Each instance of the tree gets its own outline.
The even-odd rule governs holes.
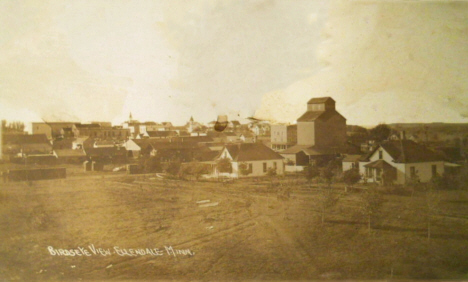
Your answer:
[[[322,188],[319,193],[320,193],[318,199],[318,206],[320,210],[321,220],[321,224],[323,225],[325,221],[325,216],[331,208],[337,204],[341,195],[333,192],[330,186],[326,187],[328,188]]]
[[[201,175],[209,173],[209,169],[207,165],[197,162],[191,162],[186,164],[182,165],[180,172],[181,176],[184,177],[187,175],[192,176],[194,176],[197,181],[199,179]]]
[[[159,160],[155,157],[150,157],[142,160],[143,164],[142,162],[143,169],[145,173],[151,173],[158,172],[162,171],[162,166]]]
[[[454,178],[455,178],[456,186],[460,189],[464,190],[468,190],[468,166],[465,165],[461,170]]]
[[[388,125],[384,124],[380,124],[375,127],[369,130],[370,137],[377,141],[378,142],[380,142],[388,139],[391,133],[391,129]]]
[[[311,183],[313,179],[314,179],[320,176],[320,171],[315,165],[311,164],[308,165],[308,166],[304,168],[303,172],[305,177],[309,183]]]
[[[269,167],[267,170],[267,176],[272,177],[276,176],[277,174],[277,172],[275,168],[273,168]]]
[[[177,161],[172,161],[170,162],[165,164],[164,169],[166,172],[173,176],[177,176],[179,174],[181,166],[181,163]]]
[[[227,158],[222,158],[217,161],[217,168],[219,172],[224,173],[232,173],[232,167],[231,160]]]
[[[353,168],[344,172],[343,177],[345,184],[351,187],[355,184],[361,180],[361,176],[358,169],[357,168]]]
[[[239,171],[239,172],[242,176],[246,176],[248,175],[252,172],[249,168],[249,164],[248,164],[244,162],[242,163],[240,163],[238,167]]]
[[[5,132],[14,132],[23,133],[24,131],[25,126],[23,122],[17,121],[15,121],[7,123],[6,119],[1,121],[2,131]]]
[[[439,184],[437,179],[433,180],[427,184],[425,198],[425,214],[427,222],[427,239],[430,240],[431,238],[431,228],[433,216],[435,216],[436,215],[438,211],[438,207],[441,200],[441,196],[438,190],[437,189]]]
[[[361,205],[361,210],[363,214],[367,217],[368,224],[368,228],[369,234],[371,231],[372,223],[375,218],[378,214],[379,213],[382,206],[385,201],[382,195],[374,188],[368,188],[363,194],[362,192]]]
[[[329,165],[321,169],[320,170],[320,177],[324,179],[327,184],[328,187],[330,187],[332,183],[334,175],[335,175],[334,169],[332,165]]]

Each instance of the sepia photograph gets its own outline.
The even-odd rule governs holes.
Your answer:
[[[468,1],[372,0],[20,0],[0,2],[0,281],[328,281],[399,280],[468,281]]]

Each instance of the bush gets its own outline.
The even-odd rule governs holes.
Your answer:
[[[173,176],[175,176],[179,174],[181,166],[181,163],[176,161],[171,161],[173,162],[166,163],[164,166],[164,170],[169,174]]]
[[[311,164],[308,165],[308,166],[304,168],[303,172],[305,177],[309,182],[314,179],[320,176],[320,170],[315,166]]]
[[[357,183],[361,180],[361,176],[358,169],[354,168],[348,170],[343,173],[343,181],[344,181],[346,185],[352,186]]]
[[[161,172],[162,170],[162,166],[159,160],[155,157],[149,157],[151,158],[144,159],[142,164],[144,173],[148,173]]]

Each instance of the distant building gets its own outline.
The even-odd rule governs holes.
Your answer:
[[[335,101],[329,97],[324,97],[320,98],[314,98],[308,101],[307,106],[307,110],[302,116],[297,119],[297,145],[291,147],[279,153],[287,159],[290,164],[294,164],[300,166],[305,166],[310,163],[321,164],[336,157],[339,154],[345,151],[346,137],[347,139],[346,128],[346,119],[335,110]]]
[[[245,143],[255,143],[256,141],[256,137],[253,133],[246,131],[244,132],[239,134],[238,136],[240,140],[241,141]]]
[[[341,147],[346,141],[346,119],[335,110],[335,101],[329,97],[324,97],[322,98],[314,98],[308,101],[307,106],[307,110],[297,121],[297,144],[300,145],[316,146],[321,147]]]
[[[162,131],[147,131],[148,138],[168,138],[178,136],[178,133],[175,131],[164,130]]]
[[[33,122],[32,125],[32,134],[45,134],[48,139],[51,140],[57,138],[63,137],[63,128],[72,128],[75,124],[75,122]]]
[[[271,148],[276,151],[279,151],[287,149],[297,144],[297,125],[275,124],[271,125]]]
[[[108,126],[102,126],[98,124],[75,124],[76,130],[75,137],[88,137],[104,139],[126,140],[130,135],[130,131],[128,128],[124,128],[120,126],[106,127]]]

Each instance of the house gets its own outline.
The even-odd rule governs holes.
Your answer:
[[[439,154],[431,150],[426,147],[411,140],[389,140],[383,142],[371,151],[360,160],[359,165],[359,170],[365,181],[370,182],[374,182],[382,184],[390,183],[399,184],[405,184],[412,179],[422,182],[429,182],[433,176],[444,174],[444,158]]]
[[[134,140],[130,139],[124,143],[124,146],[127,151],[127,157],[133,158],[137,158],[139,157],[141,152],[141,148]]]
[[[274,169],[278,175],[284,175],[284,168],[283,157],[266,146],[260,143],[240,143],[238,144],[232,144],[224,146],[224,147],[214,160],[210,162],[213,166],[212,176],[227,176],[235,178],[242,177],[251,177],[266,176],[268,172],[268,169]],[[228,159],[231,163],[231,172],[229,173],[219,171],[215,163],[222,159]],[[240,166],[244,166],[248,174],[244,175],[240,170]]]
[[[85,152],[88,159],[92,161],[97,161],[101,163],[120,163],[126,161],[127,153],[125,147],[113,146],[115,147],[85,147]]]
[[[56,149],[58,150],[54,150],[54,153],[57,158],[59,163],[68,163],[79,164],[86,160],[86,154],[83,149],[79,149],[75,150],[71,149]]]
[[[322,97],[320,98],[313,98],[308,101],[307,106],[307,111],[297,119],[297,144],[279,153],[289,161],[287,162],[300,166],[306,166],[310,163],[314,163],[318,164],[323,163],[334,158],[338,155],[345,152],[346,148],[346,140],[347,136],[346,129],[346,119],[335,110],[335,101],[329,97]]]

